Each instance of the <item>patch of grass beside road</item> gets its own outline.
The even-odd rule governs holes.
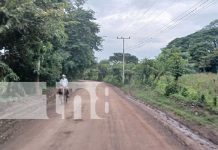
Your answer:
[[[172,96],[173,97],[168,97],[148,87],[138,86],[131,85],[133,86],[131,86],[127,85],[129,86],[124,86],[122,89],[126,92],[130,93],[133,96],[139,99],[164,111],[166,111],[173,114],[183,120],[192,124],[193,123],[199,125],[205,126],[208,125],[212,126],[217,129],[218,129],[218,115],[214,114],[212,114],[206,110],[192,106],[186,105],[186,103],[181,99],[176,98]]]

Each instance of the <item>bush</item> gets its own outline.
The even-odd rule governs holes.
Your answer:
[[[185,87],[183,87],[181,91],[181,95],[185,97],[188,97],[189,96],[189,92],[187,88]]]
[[[168,96],[172,95],[173,94],[178,93],[179,90],[177,89],[179,89],[177,84],[176,83],[172,83],[168,85],[167,85],[165,89],[165,95]]]
[[[199,98],[198,94],[194,89],[186,87],[182,87],[181,90],[181,95],[184,97],[188,98],[192,100],[198,100]]]
[[[118,80],[111,75],[109,75],[104,78],[104,82],[106,82],[112,84],[116,86],[120,86],[118,87],[122,86],[122,82]]]
[[[206,101],[205,95],[203,93],[198,101],[197,105],[200,107],[204,108],[205,107],[207,102]]]
[[[191,88],[189,88],[188,91],[188,97],[193,100],[197,100],[199,98],[198,93],[199,92],[195,92],[197,91]]]

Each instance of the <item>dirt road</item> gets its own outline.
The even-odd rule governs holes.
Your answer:
[[[16,135],[9,141],[5,144],[0,146],[0,150],[147,150],[173,150],[188,149],[184,145],[177,141],[175,137],[160,124],[138,107],[121,96],[112,87],[108,87],[108,92],[109,96],[105,96],[105,89],[106,85],[102,83],[97,88],[96,93],[98,97],[96,113],[104,119],[94,120],[90,118],[90,98],[88,92],[83,89],[78,90],[71,96],[70,101],[66,104],[65,119],[61,119],[61,117],[55,113],[55,107],[54,103],[49,104],[48,110],[49,117],[52,119],[46,120],[34,120],[30,121],[23,127],[22,131]],[[82,119],[78,120],[73,119],[74,108],[73,99],[75,95],[80,95],[82,98]],[[109,113],[105,113],[105,102],[109,102]]]

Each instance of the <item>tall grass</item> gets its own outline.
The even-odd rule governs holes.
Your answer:
[[[199,100],[202,95],[204,95],[206,99],[207,104],[211,106],[213,106],[213,99],[218,96],[218,74],[213,74],[211,73],[205,74],[201,73],[203,74],[189,74],[181,76],[178,82],[181,88],[179,92],[179,93],[173,95],[178,97],[182,97],[187,101],[191,101],[195,102]],[[163,76],[157,84],[156,91],[157,89],[160,93],[164,94],[166,86],[171,82],[173,82],[173,78],[169,76]]]
[[[217,128],[218,128],[218,106],[214,106],[213,101],[214,97],[218,97],[218,74],[188,74],[181,77],[178,82],[180,88],[178,93],[168,96],[168,97],[164,95],[165,90],[166,86],[173,82],[173,77],[167,76],[162,77],[159,81],[155,87],[149,87],[145,85],[135,84],[136,83],[123,87],[124,90],[133,93],[133,95],[140,99],[160,108],[174,113],[175,114],[188,121],[203,125],[207,125],[209,124]],[[206,104],[201,107],[197,104],[201,103],[202,95],[205,98]]]
[[[209,73],[211,74],[197,74],[185,75],[180,78],[179,83],[188,89],[190,89],[196,93],[200,96],[201,95],[205,95],[206,100],[208,104],[212,106],[213,104],[213,98],[218,96],[218,74],[213,74]]]

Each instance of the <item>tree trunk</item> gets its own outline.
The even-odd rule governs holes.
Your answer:
[[[35,90],[37,96],[38,95],[40,94],[40,84],[39,86],[40,78],[40,72],[39,74],[40,70],[40,64],[41,66],[40,58],[37,63],[37,70],[36,79],[35,88],[36,92]]]

